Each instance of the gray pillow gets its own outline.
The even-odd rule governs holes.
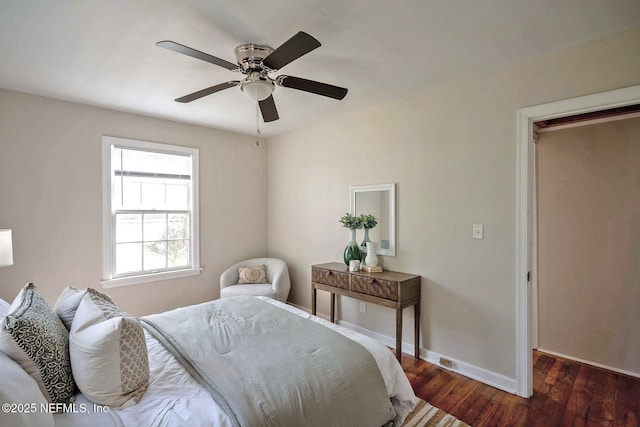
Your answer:
[[[74,398],[75,385],[72,374],[69,353],[68,331],[53,310],[42,297],[37,293],[33,284],[29,283],[20,292],[10,307],[9,313],[0,321],[0,350],[21,366],[36,382],[48,402],[69,404],[73,402]]]

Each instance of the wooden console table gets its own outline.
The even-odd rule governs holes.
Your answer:
[[[312,314],[316,315],[316,289],[327,291],[331,293],[330,321],[335,324],[335,295],[342,295],[368,302],[396,309],[396,356],[399,362],[401,358],[402,332],[402,312],[405,307],[414,306],[414,336],[415,358],[419,358],[419,342],[421,281],[420,276],[390,271],[385,271],[378,273],[350,272],[345,264],[339,263],[327,263],[312,266]]]

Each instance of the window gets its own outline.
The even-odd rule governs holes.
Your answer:
[[[198,149],[104,136],[103,140],[104,208],[104,276],[103,285],[110,287],[198,274],[200,270],[199,263],[197,199],[198,175]]]

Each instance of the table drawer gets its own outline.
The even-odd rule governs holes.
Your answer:
[[[395,301],[398,301],[398,283],[366,276],[352,275],[352,291],[378,297]]]
[[[336,287],[343,289],[349,289],[349,274],[324,269],[316,268],[312,268],[312,281],[317,283],[324,284]]]

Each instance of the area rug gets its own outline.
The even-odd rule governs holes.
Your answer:
[[[402,427],[471,427],[452,416],[420,399],[413,412],[409,414],[402,425]]]

